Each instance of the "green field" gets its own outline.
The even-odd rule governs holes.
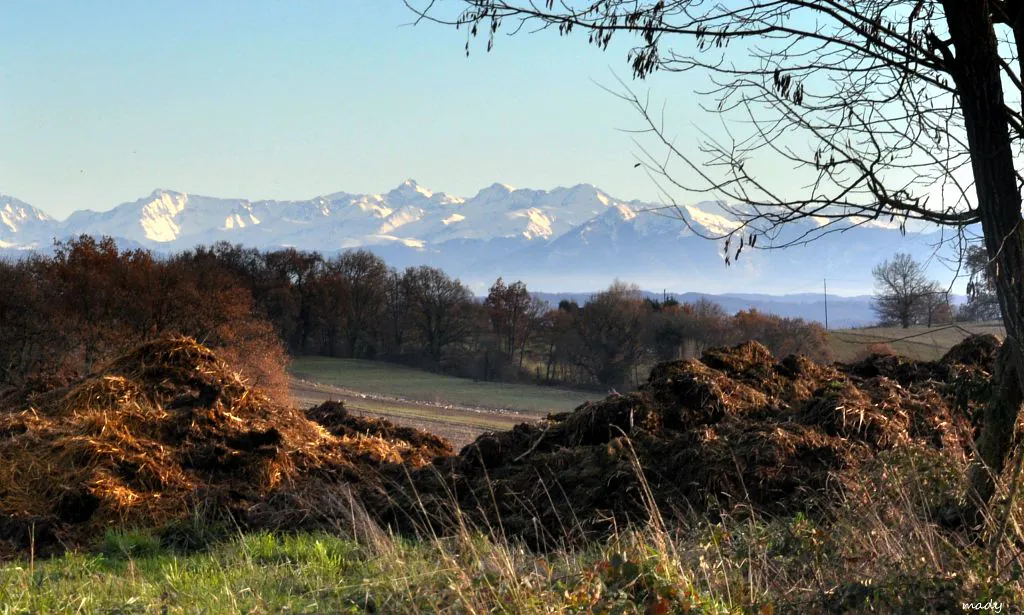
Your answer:
[[[482,382],[448,376],[382,362],[321,357],[299,357],[292,360],[291,375],[302,379],[368,394],[389,396],[423,402],[485,408],[497,408],[540,414],[570,410],[590,399],[604,397],[598,394],[553,387],[491,382]]]
[[[710,581],[658,548],[660,536],[648,533],[625,534],[613,543],[597,543],[582,550],[532,554],[516,545],[481,534],[466,533],[449,539],[419,540],[398,538],[376,529],[358,539],[323,533],[280,535],[265,533],[242,534],[212,543],[199,552],[181,553],[161,546],[158,540],[144,533],[110,531],[96,552],[70,553],[50,559],[0,562],[0,615],[35,613],[188,614],[363,613],[614,613],[633,614],[650,613],[649,604],[658,600],[667,607],[654,612],[680,612],[685,604],[698,613],[740,613],[725,604],[725,587],[715,579]]]
[[[225,613],[273,614],[278,613],[404,613],[561,612],[574,604],[571,590],[587,581],[583,570],[600,556],[600,550],[567,565],[553,558],[541,568],[536,562],[482,536],[448,544],[391,538],[381,533],[362,541],[326,534],[275,535],[266,533],[246,534],[212,544],[203,552],[179,553],[160,546],[159,541],[143,533],[111,531],[97,552],[72,554],[45,560],[0,563],[0,615],[30,613]],[[492,558],[499,564],[492,570],[483,562]],[[511,588],[517,595],[501,595]]]
[[[1009,607],[1024,603],[1017,568],[992,572],[985,546],[967,541],[922,520],[916,504],[876,492],[866,498],[868,508],[846,504],[826,526],[803,515],[776,519],[738,518],[723,514],[720,522],[668,529],[652,523],[574,548],[535,553],[492,532],[467,529],[443,538],[403,538],[369,523],[331,533],[210,533],[197,550],[179,551],[146,533],[111,529],[94,549],[47,558],[24,557],[0,562],[0,615],[39,613],[183,614],[362,613],[495,613],[523,615],[538,613],[691,613],[732,615],[811,612],[880,613],[956,612],[965,598],[992,605],[990,612],[1020,612]],[[1002,541],[999,554],[1018,551],[1019,531],[1013,528]]]
[[[970,334],[994,334],[1001,337],[1005,334],[1001,324],[994,322],[989,323],[973,323],[951,326],[937,326],[931,328],[916,326],[905,329],[898,327],[872,327],[829,331],[829,341],[836,360],[846,362],[853,360],[872,343],[887,343],[899,354],[915,359],[924,360],[938,360],[953,346],[961,341]]]

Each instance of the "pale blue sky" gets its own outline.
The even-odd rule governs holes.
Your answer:
[[[0,192],[16,196],[60,218],[79,208],[106,209],[162,188],[226,197],[301,199],[335,191],[381,192],[410,177],[433,189],[468,196],[497,180],[519,187],[544,188],[590,182],[621,198],[656,199],[654,184],[633,164],[636,147],[622,129],[638,126],[630,108],[594,84],[615,85],[612,72],[629,77],[625,40],[608,53],[549,34],[501,39],[489,55],[480,44],[468,59],[463,52],[465,33],[434,25],[408,26],[413,17],[400,0],[217,1],[80,2],[5,2],[0,21]],[[670,102],[675,132],[685,138],[697,119],[694,84],[675,74],[637,85]]]

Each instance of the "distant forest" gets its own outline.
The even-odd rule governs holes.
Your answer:
[[[692,356],[707,348],[754,338],[776,354],[803,353],[819,361],[831,359],[824,330],[815,323],[763,314],[753,310],[729,314],[708,299],[689,303],[644,297],[637,287],[618,281],[581,304],[567,300],[553,306],[535,297],[522,282],[496,280],[485,298],[476,298],[467,286],[436,268],[422,266],[398,271],[367,250],[354,250],[333,257],[292,249],[263,251],[222,243],[161,257],[144,250],[120,250],[113,239],[84,236],[57,244],[55,252],[0,264],[0,388],[22,388],[34,382],[49,385],[89,373],[104,360],[144,340],[170,334],[188,335],[219,350],[250,379],[271,392],[287,394],[287,356],[316,355],[389,361],[481,380],[517,381],[591,388],[633,388],[653,363]]]

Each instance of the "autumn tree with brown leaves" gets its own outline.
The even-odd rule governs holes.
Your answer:
[[[55,382],[82,376],[138,344],[165,335],[188,335],[217,350],[251,382],[283,401],[288,398],[287,357],[270,321],[256,313],[253,298],[234,273],[228,269],[208,250],[189,251],[160,261],[144,250],[121,250],[112,239],[83,236],[56,244],[53,257],[38,256],[14,263],[0,262],[0,279],[6,292],[0,296],[0,394],[6,388],[19,388],[32,381]]]
[[[498,339],[499,348],[503,351],[509,362],[514,362],[518,352],[520,368],[524,359],[526,347],[537,327],[538,321],[547,306],[530,294],[525,283],[519,281],[506,285],[503,279],[499,277],[491,287],[484,301],[484,306],[487,310],[493,331]]]

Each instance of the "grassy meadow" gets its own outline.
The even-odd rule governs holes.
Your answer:
[[[898,326],[882,327],[869,327],[829,331],[828,339],[836,361],[844,362],[852,361],[870,345],[876,343],[886,343],[899,354],[917,360],[938,360],[953,346],[971,334],[994,334],[1000,337],[1004,336],[1004,330],[1000,322],[988,323],[966,323],[949,326],[944,325],[931,327],[915,326],[905,329]]]
[[[470,408],[405,400],[383,396],[372,396],[310,381],[293,378],[290,387],[290,395],[293,403],[301,408],[310,408],[326,401],[342,401],[348,411],[360,415],[387,419],[405,426],[418,428],[446,438],[458,449],[473,441],[483,432],[508,430],[520,423],[537,419],[538,415],[503,410]]]
[[[535,385],[477,381],[449,376],[383,362],[322,357],[298,357],[293,360],[290,371],[294,377],[367,394],[389,396],[433,404],[511,410],[542,415],[569,410],[590,399],[602,396],[580,391]]]

